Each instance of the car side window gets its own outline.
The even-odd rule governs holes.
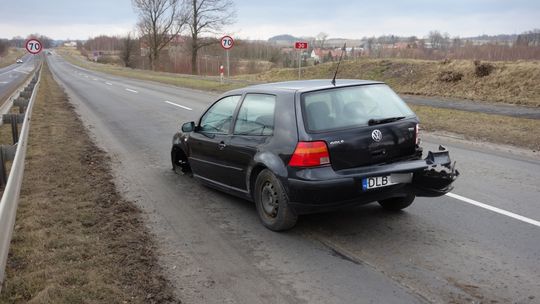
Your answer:
[[[234,132],[235,135],[265,136],[269,136],[273,134],[274,126],[274,113],[276,100],[276,96],[264,94],[247,94],[242,104],[237,117]]]
[[[200,125],[199,132],[218,134],[228,134],[232,120],[233,115],[238,103],[241,98],[240,94],[234,96],[230,96],[223,98],[214,104],[203,116],[200,121]]]

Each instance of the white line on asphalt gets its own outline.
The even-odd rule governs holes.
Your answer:
[[[540,222],[520,215],[511,212],[495,207],[470,199],[453,193],[447,193],[446,195],[453,198],[485,209],[516,219],[526,223],[528,223],[538,227],[540,227]]]
[[[188,107],[174,103],[166,100],[166,101],[163,102],[179,107],[190,111],[192,110],[192,109]]]
[[[6,84],[10,82],[7,81],[0,81],[1,84]]]
[[[112,86],[113,84],[109,82],[106,82],[106,84]]]
[[[94,82],[95,81],[99,80],[97,78],[93,78]]]
[[[127,88],[125,88],[125,90],[130,92],[137,93],[139,93],[137,91]]]

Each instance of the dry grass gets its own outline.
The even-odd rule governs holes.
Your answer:
[[[23,185],[7,268],[7,277],[0,295],[0,303],[158,303],[174,301],[171,289],[163,277],[157,263],[152,240],[144,225],[140,211],[131,203],[123,200],[117,192],[113,183],[106,154],[95,146],[74,111],[65,94],[54,81],[46,66],[34,109]]]
[[[447,62],[405,59],[360,59],[355,61],[345,61],[341,64],[339,78],[363,79],[383,81],[391,85],[393,89],[402,94],[408,94],[447,97],[535,106],[540,106],[540,61],[493,62],[494,69],[488,76],[478,77],[475,73],[475,66],[473,60],[454,60]],[[276,69],[256,75],[250,75],[239,77],[247,80],[268,82],[292,80],[297,79],[297,69]],[[303,77],[307,79],[332,78],[336,66],[335,62],[304,68]],[[438,75],[448,72],[460,73],[464,76],[458,81],[452,82],[440,81]]]
[[[16,63],[16,59],[21,57],[27,52],[23,49],[14,48],[10,48],[5,56],[0,56],[0,68],[2,68],[10,65]]]
[[[524,147],[528,148],[534,151],[540,151],[540,120],[517,118],[505,116],[436,108],[425,106],[410,105],[419,117],[421,121],[421,128],[430,131],[447,131],[465,135],[468,139],[492,142]]]
[[[118,76],[158,82],[177,86],[210,91],[222,92],[245,86],[247,84],[229,83],[222,84],[215,78],[202,79],[201,77],[190,77],[188,76],[161,72],[157,72],[127,68],[113,65],[96,63],[89,61],[78,53],[75,49],[61,48],[57,49],[57,53],[61,54],[64,59],[73,64],[87,69]]]

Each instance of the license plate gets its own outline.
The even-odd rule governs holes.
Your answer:
[[[362,179],[362,186],[364,191],[369,189],[380,188],[396,184],[399,182],[394,182],[391,175],[386,176],[370,177]]]

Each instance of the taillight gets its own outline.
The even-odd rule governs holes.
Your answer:
[[[329,155],[326,143],[323,141],[316,141],[312,142],[298,142],[298,143],[290,161],[288,166],[295,167],[310,167],[324,165],[330,163]]]
[[[415,141],[416,145],[419,145],[420,144],[420,140],[419,133],[420,129],[419,124],[416,124],[415,129]]]

